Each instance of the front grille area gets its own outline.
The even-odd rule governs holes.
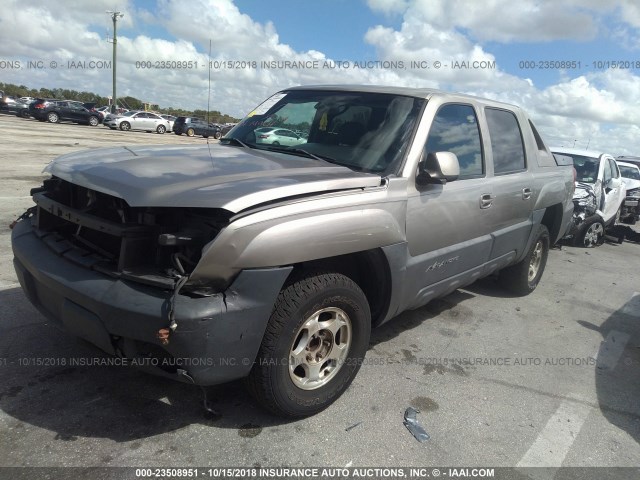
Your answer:
[[[214,238],[228,222],[229,213],[219,209],[195,208],[131,207],[122,199],[96,191],[53,177],[45,181],[42,187],[32,190],[33,199],[37,205],[37,212],[33,221],[36,232],[50,248],[71,261],[113,276],[130,278],[145,283],[155,284],[171,288],[174,276],[189,274],[200,259],[202,247]]]

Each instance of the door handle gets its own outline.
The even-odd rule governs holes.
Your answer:
[[[490,194],[482,194],[480,198],[480,208],[482,209],[486,209],[492,207],[492,203],[495,198],[495,196]]]
[[[530,188],[526,187],[528,188],[523,188],[522,193],[522,198],[525,200],[527,200],[531,198],[531,196],[532,192]]]

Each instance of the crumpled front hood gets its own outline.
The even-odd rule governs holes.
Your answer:
[[[191,207],[223,208],[235,213],[255,205],[287,197],[337,190],[380,186],[381,176],[358,172],[323,161],[287,154],[214,144],[191,146],[135,146],[83,151],[59,157],[45,168],[45,172],[75,184],[124,199],[130,206]]]
[[[640,188],[640,180],[631,179],[627,178],[623,178],[622,180],[625,186],[627,191],[634,190],[638,188]]]
[[[573,200],[578,200],[586,197],[592,194],[596,195],[596,187],[594,184],[590,184],[579,182],[575,182],[575,188],[573,196]]]

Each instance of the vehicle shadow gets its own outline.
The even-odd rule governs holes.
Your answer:
[[[193,424],[207,425],[213,428],[236,429],[241,437],[257,436],[264,427],[286,424],[288,420],[272,416],[264,410],[248,395],[240,382],[203,388],[146,374],[133,367],[113,364],[114,358],[75,338],[46,321],[29,303],[19,287],[0,291],[0,305],[5,306],[0,313],[0,409],[15,421],[12,428],[4,430],[1,434],[6,441],[18,440],[24,433],[23,423],[55,432],[58,440],[73,441],[80,437],[107,438],[117,442],[126,442],[178,430]],[[204,392],[206,392],[210,411],[204,410]]]
[[[603,338],[598,353],[594,372],[598,402],[602,414],[609,422],[627,433],[638,443],[640,442],[640,377],[640,295],[636,295],[621,308],[612,314],[600,327],[585,321],[577,322],[584,327],[599,332]]]
[[[424,306],[414,310],[406,311],[388,321],[382,325],[373,329],[371,333],[371,337],[369,346],[372,348],[379,344],[390,340],[407,331],[433,319],[441,315],[445,315],[449,318],[453,317],[460,318],[463,322],[465,318],[464,311],[460,314],[462,304],[464,301],[474,297],[474,295],[462,290],[457,290],[446,296],[433,300]],[[465,290],[470,289],[465,286]]]

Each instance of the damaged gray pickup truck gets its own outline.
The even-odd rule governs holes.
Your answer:
[[[572,218],[573,167],[558,165],[526,115],[519,108],[489,100],[431,90],[387,87],[324,86],[289,88],[267,99],[216,144],[198,146],[124,147],[74,153],[54,160],[45,170],[52,176],[31,192],[35,205],[15,224],[12,234],[15,269],[25,294],[42,313],[110,354],[142,360],[157,373],[204,386],[245,378],[251,393],[272,412],[293,417],[314,414],[335,401],[348,387],[364,360],[372,327],[498,271],[500,281],[518,295],[533,292],[542,276],[550,246],[563,236]]]

